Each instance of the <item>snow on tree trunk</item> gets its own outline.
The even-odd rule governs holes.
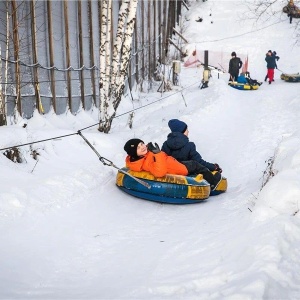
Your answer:
[[[102,116],[98,131],[108,133],[111,127],[112,121],[116,113],[116,110],[121,100],[125,85],[125,78],[127,73],[129,60],[131,52],[131,47],[135,21],[138,0],[123,0],[119,13],[118,28],[114,44],[114,53],[112,61],[113,61],[111,68],[113,73],[109,91],[109,103],[107,96],[107,101],[103,107],[101,107],[100,115]]]
[[[125,85],[125,79],[128,69],[128,65],[130,57],[131,51],[132,40],[134,29],[135,22],[136,18],[136,12],[137,8],[138,0],[131,0],[130,3],[128,18],[127,22],[127,26],[124,39],[124,43],[122,49],[122,53],[120,71],[120,76],[117,77],[116,85],[116,89],[114,94],[112,98],[113,98],[113,105],[115,110],[116,110],[121,100]]]
[[[111,84],[114,85],[116,84],[116,77],[117,79],[119,75],[120,65],[121,55],[121,51],[124,40],[124,31],[126,23],[126,21],[128,17],[130,0],[123,0],[122,4],[119,11],[118,22],[118,24],[116,36],[113,47],[113,54],[111,72]]]
[[[105,87],[105,92],[107,96],[106,95],[107,99],[109,97],[110,81],[111,77],[110,79],[111,73],[110,75],[111,65],[111,29],[112,5],[112,0],[108,0],[107,22],[107,31],[105,47],[106,59],[105,66],[106,64],[105,73],[105,81],[104,79]]]
[[[110,110],[109,108],[110,106],[108,95],[110,78],[108,75],[107,68],[109,67],[110,57],[110,33],[111,11],[111,0],[103,0],[101,9],[102,13],[101,33],[100,48],[99,53],[100,51],[100,78],[99,82],[100,104],[99,108],[100,112],[100,118],[99,131],[108,132],[106,128],[106,124],[107,124],[110,118],[107,114]]]

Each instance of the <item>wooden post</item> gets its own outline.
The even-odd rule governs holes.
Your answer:
[[[158,1],[158,33],[160,37],[159,38],[159,43],[158,47],[159,51],[159,57],[160,63],[162,60],[162,16],[161,18],[162,14],[162,8],[161,1]]]
[[[68,69],[71,65],[70,60],[70,50],[69,35],[69,31],[68,12],[68,0],[64,0],[64,4],[63,2],[64,8],[64,16],[65,34],[66,54],[66,61],[67,67]],[[72,110],[72,95],[71,76],[71,72],[69,69],[67,72],[67,84],[68,98],[69,108],[71,113],[73,113]]]
[[[152,71],[151,64],[152,66],[151,59],[151,28],[150,23],[151,9],[151,5],[150,0],[148,0],[148,7],[147,20],[147,24],[148,46],[148,79],[150,83],[151,81],[151,75]]]
[[[205,50],[204,53],[204,66],[205,70],[208,70],[208,50]]]
[[[175,45],[174,46],[181,54],[183,56],[186,54],[184,53],[183,53],[181,49],[174,43],[176,42],[173,42],[171,38],[168,38],[168,40],[171,44]]]
[[[174,10],[174,26],[172,27],[176,27],[176,21],[178,24],[177,17],[177,10],[178,0],[173,1],[175,2],[175,3],[174,7],[175,5]]]
[[[184,5],[187,10],[189,10],[189,8],[186,3],[185,0],[181,0],[183,5]]]
[[[175,7],[175,3],[174,1],[170,1],[169,4],[168,15],[167,30],[166,39],[168,44],[168,38],[171,38],[172,34],[172,28],[174,27],[173,24],[173,15],[175,14],[173,14]]]
[[[178,0],[177,3],[177,21],[178,25],[180,23],[180,19],[182,7],[182,0]]]
[[[47,0],[47,5],[48,33],[49,53],[50,67],[54,67],[54,60],[53,41],[52,21],[52,15],[51,0]],[[56,112],[57,114],[56,97],[55,76],[55,71],[56,70],[52,69],[50,71],[50,85],[52,96],[52,103],[55,114]]]
[[[10,34],[9,27],[10,29],[9,22],[10,17],[9,14],[9,5],[7,1],[6,3],[6,41],[5,56],[6,60],[5,65],[5,78],[4,95],[4,99],[5,107],[7,107],[6,102],[7,104],[7,98],[8,80],[8,67],[9,49]]]
[[[90,65],[93,66],[95,65],[94,53],[93,40],[93,20],[92,5],[91,0],[88,0],[88,12],[89,18],[88,16],[89,22],[89,34],[90,32],[89,40],[90,58]],[[94,104],[96,107],[96,95],[95,76],[95,71],[93,68],[91,71],[91,80],[93,95],[92,94],[93,98]]]
[[[82,26],[82,9],[81,11],[82,5],[81,0],[78,0],[77,4],[78,8],[78,22],[79,30],[78,28],[79,42],[79,54],[80,66],[81,68],[84,64],[84,61],[83,56],[84,58],[83,51],[83,45]],[[80,73],[80,82],[81,100],[83,109],[85,109],[86,108],[85,103],[85,89],[84,74],[84,70],[81,70]]]
[[[37,53],[36,30],[36,25],[35,4],[35,0],[31,0],[33,1],[30,1],[31,23],[31,29],[32,47],[33,63],[35,64],[38,62]],[[41,115],[42,112],[42,114],[44,113],[44,109],[41,100],[39,84],[38,70],[37,67],[34,67],[33,70],[34,85],[35,89],[36,101],[36,107]]]
[[[132,59],[129,59],[128,68],[128,76],[127,74],[128,82],[128,88],[131,92],[132,88]],[[119,1],[119,5],[118,10],[120,9],[121,5],[121,1]],[[111,37],[111,41],[113,42],[114,39],[112,35]],[[136,28],[136,21],[134,25],[134,31]],[[114,46],[113,43],[112,42],[111,48],[111,49],[115,48],[112,46]],[[113,33],[113,29],[112,27],[111,34]],[[133,33],[133,40],[135,36]],[[134,49],[130,50],[133,51],[133,50]],[[113,25],[113,22],[112,23]]]
[[[165,60],[167,44],[166,26],[167,14],[167,1],[164,1],[163,4],[163,14],[162,12],[163,21],[161,26],[162,38],[162,57],[161,55],[162,62],[164,65],[165,67]],[[165,68],[164,66],[164,72],[163,72],[165,75]]]
[[[99,28],[98,33],[99,31],[99,44],[100,44],[98,48],[98,57],[99,57],[101,53],[99,51],[101,48],[102,30],[102,5],[101,1],[103,0],[98,0],[98,22]],[[99,113],[101,113],[101,108],[100,110],[101,102],[101,84],[103,84],[103,82],[101,78],[101,70],[102,66],[101,65],[100,60],[97,61],[99,62],[98,69],[98,83],[99,101]],[[100,126],[100,123],[99,124]]]
[[[154,41],[153,56],[153,66],[154,70],[156,65],[157,47],[157,40],[156,42],[157,36],[157,5],[157,1],[155,0],[153,0],[153,13],[154,25],[153,32],[154,30],[153,39],[155,42]]]
[[[173,27],[173,31],[183,40],[187,43],[188,43],[188,40],[179,32]]]
[[[14,59],[16,62],[15,67],[16,87],[16,103],[19,114],[22,116],[21,92],[20,68],[19,61],[19,39],[18,26],[17,11],[17,7],[16,2],[17,1],[13,0],[11,2],[12,8],[12,12],[13,32],[14,52]]]
[[[210,75],[210,70],[208,64],[208,50],[205,50],[204,53],[204,67],[202,83],[201,89],[209,87],[208,86]]]
[[[142,36],[142,40],[140,44],[143,49],[142,53],[141,51],[142,57],[142,78],[144,81],[145,77],[145,53],[144,49],[145,43],[145,37],[144,30],[145,26],[144,17],[145,19],[144,12],[144,1],[142,1],[141,4],[141,10],[142,20],[141,24]]]

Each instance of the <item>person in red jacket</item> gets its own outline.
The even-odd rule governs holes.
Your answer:
[[[277,54],[276,51],[269,50],[266,54],[266,56],[265,60],[267,63],[267,74],[265,78],[265,82],[269,77],[269,84],[271,84],[274,80],[274,71],[275,67],[277,70],[277,66],[276,59],[277,61],[279,60],[279,56],[275,55]]]
[[[147,171],[156,177],[162,177],[167,174],[184,175],[191,175],[202,174],[204,179],[211,185],[211,189],[215,188],[222,178],[219,172],[214,175],[206,168],[196,161],[191,160],[187,161],[181,163],[173,157],[168,155],[164,152],[160,150],[159,146],[155,142],[155,146],[151,143],[145,144],[142,140],[138,139],[131,139],[124,144],[124,149],[128,155],[125,160],[126,164],[126,167],[133,171]]]

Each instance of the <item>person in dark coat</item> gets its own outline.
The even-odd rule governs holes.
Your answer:
[[[170,127],[172,133],[168,134],[167,140],[163,143],[162,147],[162,151],[171,156],[175,158],[182,163],[186,165],[187,161],[196,161],[201,165],[203,169],[199,173],[203,174],[203,172],[213,171],[217,171],[216,176],[221,178],[220,174],[222,171],[218,164],[205,161],[197,151],[194,143],[189,141],[188,135],[189,131],[186,123],[177,119],[171,119],[168,123],[169,129]]]
[[[277,68],[276,59],[278,60],[276,54],[271,50],[269,50],[266,55],[265,61],[267,62],[267,75],[265,79],[266,82],[267,77],[269,80],[269,84],[271,84],[274,79],[274,69]]]
[[[293,0],[290,0],[287,6],[288,11],[287,14],[288,18],[289,16],[290,24],[292,23],[293,16],[296,14],[297,10],[297,6],[295,5]]]
[[[281,58],[278,56],[277,55],[276,51],[273,51],[273,53],[270,49],[266,55],[266,58],[269,52],[273,54],[271,55],[275,57],[275,67],[277,70],[278,66],[277,68],[277,64],[276,60],[277,61]],[[265,81],[267,81],[268,77],[269,79],[268,75],[268,71],[265,77]],[[273,82],[274,80],[274,75],[272,80]]]
[[[230,59],[229,64],[229,72],[230,76],[229,81],[237,81],[237,79],[239,75],[239,70],[242,66],[243,64],[240,58],[236,56],[236,52],[232,52],[231,55],[232,58]]]

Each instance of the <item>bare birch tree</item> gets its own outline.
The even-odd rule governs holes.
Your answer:
[[[126,21],[128,17],[129,8],[130,0],[123,0],[119,11],[118,20],[118,24],[116,36],[113,47],[113,56],[112,60],[111,83],[113,84],[115,83],[117,79],[116,79],[119,75],[120,67],[121,53],[122,45],[124,41],[124,24],[126,24]]]
[[[121,100],[125,85],[125,79],[128,69],[129,58],[130,59],[132,39],[134,30],[134,26],[136,18],[136,13],[138,0],[122,0],[122,4],[119,11],[118,26],[117,32],[114,43],[113,56],[111,60],[112,64],[104,66],[111,71],[109,78],[102,78],[107,77],[107,73],[104,74],[103,65],[101,66],[100,77],[100,92],[101,98],[99,131],[108,133],[111,127],[112,121],[115,115]],[[110,26],[104,11],[106,9],[108,0],[104,0],[102,3],[104,7],[102,9],[102,27],[101,34],[109,35]],[[104,43],[108,43],[108,39],[101,37],[100,54],[100,63],[104,63],[106,54],[108,55],[104,49],[107,49]],[[109,85],[103,85],[106,79],[109,81]],[[105,91],[101,91],[104,87],[105,86]],[[108,59],[105,63],[109,63]]]
[[[100,110],[100,119],[101,123],[99,128],[103,126],[107,122],[106,115],[107,106],[109,105],[108,93],[109,81],[109,77],[105,76],[107,75],[106,69],[108,66],[107,56],[109,56],[109,53],[107,53],[109,50],[109,37],[110,37],[108,24],[109,20],[108,21],[109,15],[109,5],[111,8],[111,0],[103,0],[101,8],[101,17],[102,21],[101,26],[100,52],[100,80],[99,84],[100,104],[99,108]]]
[[[120,74],[117,78],[115,86],[113,88],[114,93],[112,96],[112,100],[115,111],[116,110],[121,100],[125,85],[125,78],[127,74],[129,61],[131,52],[131,48],[135,22],[136,18],[136,13],[138,0],[131,0],[130,3],[126,30],[124,34],[124,42],[122,46],[121,61],[120,70]]]

